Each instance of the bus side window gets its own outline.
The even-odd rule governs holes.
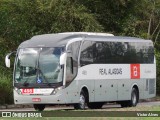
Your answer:
[[[66,60],[67,64],[66,62],[66,69],[67,67],[66,72],[66,84],[69,85],[73,80],[76,76],[78,71],[78,60],[79,50],[81,42],[79,41],[74,42],[72,43],[68,46],[67,51],[70,51],[70,53],[68,53],[67,62]]]
[[[74,74],[73,71],[74,73],[73,68],[73,61],[72,57],[67,57],[66,66],[66,83],[68,84],[72,81],[74,77]]]
[[[80,59],[80,63],[81,67],[89,64],[93,64],[93,45],[91,41],[84,41],[84,42],[81,49]]]
[[[67,60],[66,68],[68,73],[69,74],[73,74],[73,61],[72,57],[68,57]]]

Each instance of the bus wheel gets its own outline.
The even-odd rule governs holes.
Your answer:
[[[35,104],[33,105],[36,111],[43,111],[45,109],[45,105],[43,104]]]
[[[88,108],[93,109],[101,109],[104,103],[102,102],[95,102],[93,103],[88,103]]]
[[[76,109],[80,109],[84,110],[85,108],[86,100],[86,96],[84,91],[82,90],[80,94],[79,103],[75,104],[74,105],[75,110]]]
[[[137,89],[133,88],[131,94],[131,99],[128,103],[128,106],[131,107],[135,107],[137,105],[138,101],[139,98]]]

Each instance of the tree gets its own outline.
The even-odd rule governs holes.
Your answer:
[[[139,3],[139,0],[112,0],[108,1],[104,0],[83,0],[79,2],[85,5],[89,10],[90,12],[94,14],[101,25],[104,26],[104,30],[108,32],[111,32],[116,34],[120,34],[124,33],[124,30],[127,25],[130,24],[128,21],[132,15],[136,8],[136,4]]]
[[[0,104],[3,103],[10,103],[11,99],[10,93],[11,95],[12,93],[12,78],[11,73],[13,69],[9,70],[6,70],[4,63],[4,59],[6,54],[10,51],[16,50],[19,44],[23,41],[29,39],[33,36],[39,34],[55,33],[59,32],[80,31],[87,31],[98,32],[103,30],[103,28],[94,17],[93,14],[87,12],[87,10],[85,6],[78,4],[75,2],[63,0],[0,0],[0,60],[1,58],[0,67],[0,86],[3,86],[3,87],[0,87],[0,92],[6,94],[1,94],[0,97],[5,99],[0,99]],[[7,85],[6,89],[3,88]]]
[[[38,34],[55,33],[68,31],[66,32],[73,31],[102,31],[103,27],[95,20],[93,15],[87,12],[87,10],[84,5],[80,5],[75,2],[63,0],[26,0],[1,0],[0,3],[0,36],[7,39],[9,44],[12,44],[12,48],[16,50],[17,45],[24,40],[28,39],[32,36]]]

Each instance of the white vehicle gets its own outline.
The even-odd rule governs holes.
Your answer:
[[[156,94],[156,67],[153,44],[151,40],[146,40],[130,37],[123,37],[113,36],[112,34],[96,33],[80,33],[77,32],[73,33],[68,33],[48,34],[35,36],[19,45],[15,60],[13,81],[14,104],[33,104],[35,109],[40,110],[44,110],[46,104],[73,104],[75,109],[85,109],[85,105],[92,109],[102,108],[103,103],[115,101],[123,107],[127,107],[136,106],[139,100],[154,97]],[[10,68],[10,58],[9,60],[10,53],[6,57],[6,66]]]

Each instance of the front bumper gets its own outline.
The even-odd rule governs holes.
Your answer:
[[[67,103],[66,99],[66,95],[63,91],[63,90],[58,91],[55,95],[28,95],[18,94],[17,91],[14,90],[14,103],[17,104],[65,104]]]

